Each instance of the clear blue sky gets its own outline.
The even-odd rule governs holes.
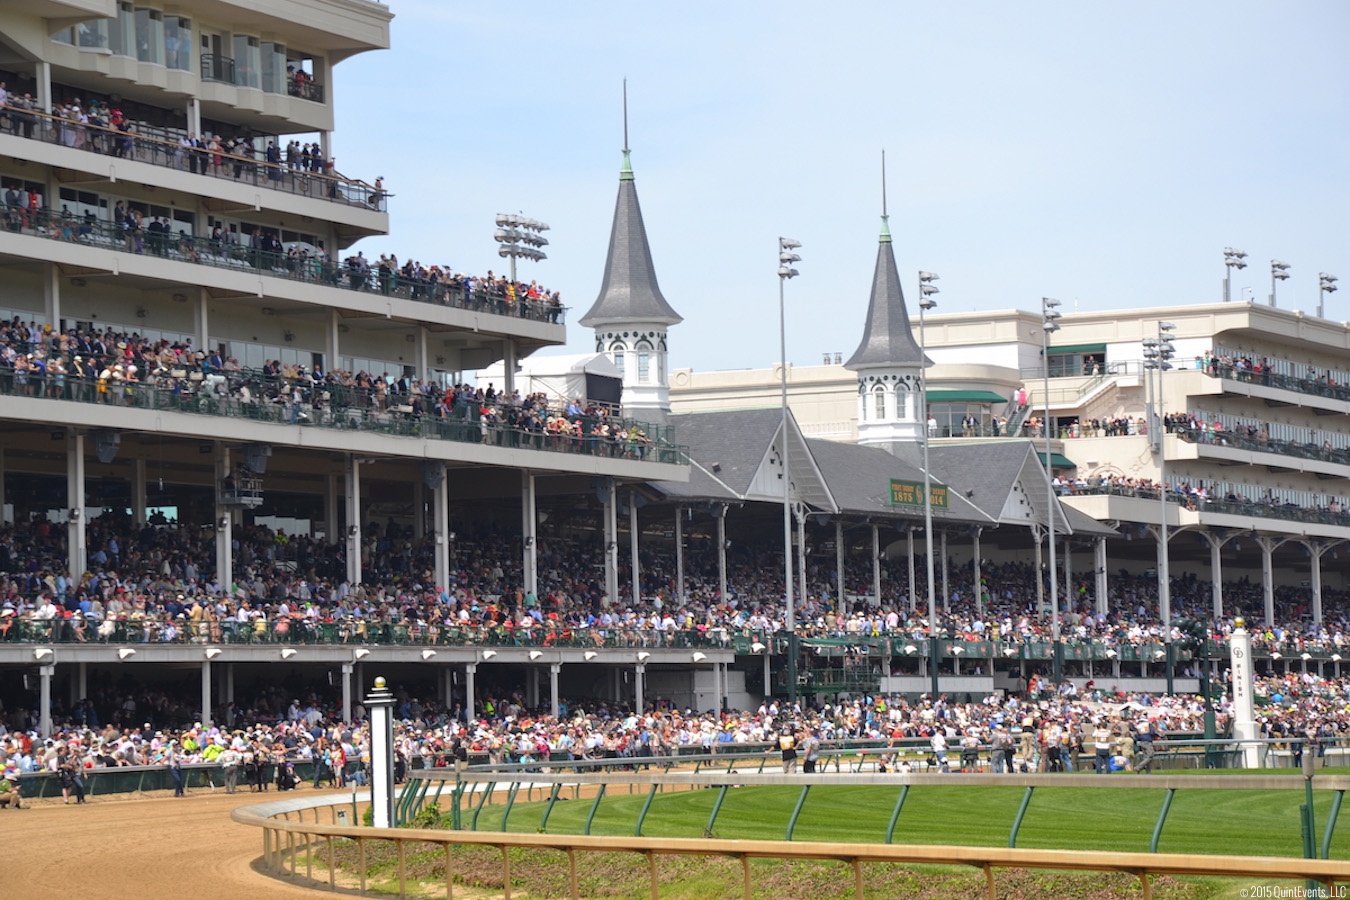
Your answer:
[[[563,3],[522,0],[507,6],[438,0],[397,0],[391,50],[359,56],[336,67],[338,169],[353,176],[383,176],[393,194],[390,236],[360,243],[367,256],[387,252],[476,273],[504,270],[491,237],[496,212],[518,211],[551,224],[548,261],[521,264],[520,275],[560,289],[574,321],[594,302],[601,280],[622,150],[621,80],[629,82],[629,132],[638,187],[662,291],[685,320],[671,332],[671,366],[705,370],[768,366],[778,359],[776,240],[782,234],[802,241],[800,276],[788,284],[788,357],[797,364],[818,364],[824,351],[851,353],[860,338],[879,231],[881,150],[888,152],[891,230],[911,309],[918,268],[941,274],[938,312],[1037,308],[1044,294],[1084,310],[1218,301],[1225,245],[1247,250],[1251,264],[1233,283],[1265,302],[1272,257],[1291,263],[1292,279],[1280,285],[1280,306],[1315,311],[1319,270],[1342,276],[1345,289],[1329,299],[1329,317],[1350,320],[1350,2],[1305,2],[905,2]],[[569,352],[593,349],[589,331],[569,324]]]

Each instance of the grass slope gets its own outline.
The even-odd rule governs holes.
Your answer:
[[[1177,791],[1159,844],[1159,852],[1300,856],[1299,807],[1305,797],[1301,791]],[[1018,847],[1146,852],[1166,791],[1132,789],[1037,788],[1018,836]],[[928,787],[912,787],[893,836],[896,843],[1005,846],[1024,790],[1013,787]],[[882,842],[901,787],[833,786],[824,781],[812,789],[794,830],[793,840]],[[727,795],[712,831],[717,838],[781,840],[800,793],[796,787],[733,788]],[[717,794],[715,789],[658,794],[646,818],[642,831],[645,836],[702,837]],[[610,794],[601,803],[590,832],[599,835],[632,835],[646,794]],[[557,802],[547,824],[549,833],[582,833],[591,808],[591,800]],[[505,830],[537,832],[545,804],[516,802]],[[1350,858],[1350,828],[1338,828],[1331,849],[1332,858]],[[1329,792],[1318,792],[1315,799],[1319,845],[1332,797]],[[478,824],[481,829],[501,829],[502,805],[485,806]]]

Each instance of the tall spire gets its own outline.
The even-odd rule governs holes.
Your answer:
[[[894,254],[888,219],[886,191],[885,156],[882,152],[882,225],[864,333],[859,346],[845,364],[846,369],[855,370],[902,366],[924,366],[928,363],[913,337]]]
[[[658,285],[631,167],[627,128],[626,79],[624,85],[624,139],[623,162],[603,281],[598,297],[590,310],[577,322],[585,328],[638,323],[657,325],[675,325],[683,319],[666,301]]]

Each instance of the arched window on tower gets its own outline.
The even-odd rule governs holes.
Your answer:
[[[883,420],[887,418],[886,411],[886,390],[884,385],[878,384],[872,390],[872,401],[873,403],[872,418],[878,420]]]
[[[611,345],[610,350],[610,355],[615,366],[618,370],[621,378],[626,377],[626,357],[627,349],[625,345],[621,343],[616,343]]]
[[[896,385],[896,418],[905,421],[914,419],[913,408],[913,393],[902,383]]]
[[[637,358],[637,377],[638,383],[644,384],[650,381],[651,344],[644,340],[636,344]]]

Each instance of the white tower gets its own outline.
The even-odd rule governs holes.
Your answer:
[[[622,414],[650,422],[663,422],[670,409],[667,357],[667,328],[683,320],[666,301],[658,285],[636,191],[627,142],[625,110],[625,145],[618,193],[603,281],[597,300],[578,324],[595,330],[597,352],[606,353],[622,374]]]
[[[882,446],[893,451],[900,444],[914,444],[924,438],[927,416],[920,390],[920,373],[930,362],[921,351],[913,336],[894,255],[887,215],[883,212],[881,233],[864,334],[860,344],[844,366],[858,375],[858,428],[860,444]]]

